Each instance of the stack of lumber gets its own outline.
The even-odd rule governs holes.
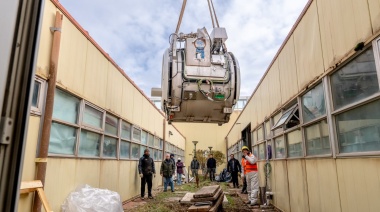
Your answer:
[[[224,198],[224,194],[222,189],[221,189],[219,185],[216,185],[212,186],[207,186],[203,187],[193,195],[193,199],[190,201],[194,203],[193,204],[188,210],[189,212],[200,211],[209,211],[214,212],[218,211],[219,208],[222,207],[222,203]]]

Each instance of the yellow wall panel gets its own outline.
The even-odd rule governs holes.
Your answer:
[[[318,6],[319,20],[321,33],[321,37],[324,60],[324,65],[326,69],[332,66],[348,52],[349,50],[354,48],[356,44],[368,38],[372,33],[371,24],[367,0],[337,0],[333,1],[325,0],[317,0],[316,2]]]
[[[305,161],[303,160],[288,160],[287,162],[289,186],[289,190],[291,210],[293,212],[302,212],[307,211],[309,210],[307,185],[306,174]]]
[[[147,99],[143,98],[142,101],[142,108],[141,108],[143,112],[142,115],[142,126],[144,126],[144,128],[150,127],[149,126],[150,119],[149,114],[150,114],[149,111],[153,109],[152,105],[150,103]],[[149,131],[152,131],[152,129],[149,129]]]
[[[70,177],[76,175],[76,161],[71,159],[48,158],[48,162],[46,176],[45,187],[44,189],[48,200],[51,207],[53,211],[60,211],[61,205],[66,198],[70,192],[74,191],[79,184],[76,183],[74,177]]]
[[[380,0],[368,0],[368,5],[370,13],[371,20],[373,33],[375,33],[379,31],[380,29]]]
[[[297,69],[294,48],[294,35],[292,35],[287,42],[278,57],[279,76],[280,76],[279,80],[280,84],[281,96],[281,103],[286,103],[289,99],[297,94],[299,90]]]
[[[108,68],[107,88],[106,101],[106,108],[111,111],[117,114],[122,114],[122,101],[121,101],[123,89],[122,82],[124,80],[126,80],[124,76],[114,67],[112,63],[109,63]]]
[[[35,162],[36,154],[36,149],[38,141],[38,137],[40,120],[40,116],[30,116],[28,126],[27,139],[25,148],[26,150],[24,155],[24,159],[22,173],[22,181],[31,181],[35,179],[35,174],[36,166]],[[18,206],[18,211],[22,212],[25,211],[31,211],[30,209],[32,206],[33,200],[33,196],[30,192],[29,194],[24,194],[20,195]]]
[[[76,163],[75,177],[75,181],[77,185],[87,184],[93,187],[98,188],[100,187],[100,181],[98,173],[100,173],[100,163],[102,163],[98,160],[77,160]]]
[[[277,160],[279,161],[274,161],[274,173],[273,173],[275,182],[274,199],[275,206],[284,211],[290,211],[289,196],[288,181],[287,168],[286,161],[284,160]]]
[[[262,82],[261,87],[263,89],[260,89],[261,93],[261,99],[262,99],[260,103],[261,103],[262,109],[262,119],[261,121],[263,122],[265,118],[269,117],[270,113],[273,112],[269,109],[271,108],[270,103],[269,86],[271,82],[269,80],[268,75],[267,75]]]
[[[106,108],[107,83],[107,73],[109,62],[99,51],[92,43],[88,42],[88,47],[86,63],[86,68],[84,84],[84,97],[89,101],[93,103],[102,108]]]
[[[337,167],[339,187],[340,191],[341,203],[342,211],[363,211],[374,212],[379,210],[380,206],[380,201],[377,199],[380,195],[380,158],[353,158],[351,159],[337,159]]]
[[[261,161],[257,163],[258,167],[259,181],[259,186],[261,187],[265,187],[265,177],[264,166],[266,162],[265,161]]]
[[[322,55],[321,45],[319,29],[317,8],[316,5],[316,1],[313,1],[308,10],[305,14],[297,27],[294,32],[294,42],[296,59],[298,82],[300,88],[302,89],[311,82],[315,78],[320,75],[325,71],[324,67]]]
[[[101,160],[100,163],[100,188],[105,189],[107,189],[113,191],[118,191],[124,189],[128,189],[128,187],[126,188],[120,188],[118,183],[119,181],[119,169],[118,162],[115,160]]]
[[[121,100],[122,106],[122,114],[123,118],[128,120],[131,121],[133,120],[133,105],[134,107],[133,100],[134,100],[133,91],[134,88],[130,82],[126,80],[123,80],[122,83],[122,96]]]
[[[63,86],[72,92],[73,92],[82,96],[83,94],[83,85],[86,68],[86,64],[87,44],[88,46],[87,38],[65,17],[62,23],[61,45],[60,46],[59,59],[57,73],[57,83]]]
[[[55,21],[55,17],[57,9],[50,1],[46,1],[45,4],[43,11],[42,17],[42,21],[40,35],[40,39],[38,51],[37,56],[37,65],[36,74],[44,77],[47,78],[48,76],[50,64],[50,60],[51,50],[53,35],[50,30],[50,27],[54,26]],[[63,22],[68,21],[67,19],[64,19]]]
[[[262,105],[261,100],[262,102],[262,93],[263,87],[259,86],[256,91],[254,95],[254,99],[253,104],[257,105],[256,106],[256,114],[255,114],[257,118],[257,124],[259,124],[263,122],[264,117],[263,112]],[[254,129],[254,126],[253,127]]]
[[[131,162],[127,161],[120,161],[118,164],[119,171],[119,175],[118,184],[120,189],[118,189],[122,200],[126,200],[129,199],[134,196],[134,195],[131,189],[125,189],[130,187],[130,181],[132,176],[130,173],[130,166]]]
[[[156,111],[154,111],[154,115],[155,127],[153,133],[157,136],[162,138],[163,136],[163,121],[164,117],[159,113]]]
[[[267,76],[269,82],[268,84],[269,104],[269,115],[275,110],[280,107],[281,107],[282,103],[281,98],[281,88],[280,79],[279,64],[277,59],[273,64],[268,73]]]
[[[331,159],[307,159],[306,162],[307,182],[309,198],[310,212],[317,212],[321,211],[332,212],[341,211],[340,204],[339,189],[337,180],[336,165],[335,160]]]
[[[133,120],[134,124],[141,126],[142,120],[142,102],[143,97],[140,92],[136,89],[134,89],[133,92]]]

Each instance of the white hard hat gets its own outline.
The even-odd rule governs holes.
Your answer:
[[[181,160],[181,158],[178,158],[178,160]]]

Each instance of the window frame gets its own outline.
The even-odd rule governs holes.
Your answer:
[[[37,107],[33,106],[31,102],[31,107],[30,112],[31,114],[41,116],[44,109],[46,92],[46,82],[45,80],[41,78],[36,76],[34,80],[34,84],[35,83],[37,82],[41,84],[40,85],[37,100]],[[34,86],[33,87],[34,89]],[[33,91],[34,93],[34,90]]]

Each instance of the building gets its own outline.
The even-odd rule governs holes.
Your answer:
[[[247,104],[228,133],[227,138],[229,152],[239,152],[242,145],[249,145],[259,158],[260,186],[265,186],[264,165],[269,154],[273,156],[269,161],[271,168],[268,184],[274,195],[274,204],[284,211],[377,211],[380,206],[378,199],[380,195],[380,99],[379,81],[380,77],[380,0],[339,0],[335,1],[323,0],[310,0],[268,68]]]
[[[119,192],[123,201],[140,194],[140,181],[137,169],[138,159],[142,156],[144,149],[149,148],[151,155],[156,162],[156,171],[159,172],[160,162],[164,156],[164,149],[185,159],[185,143],[186,139],[174,126],[166,124],[164,116],[133,82],[56,0],[45,1],[43,13],[40,44],[38,53],[37,70],[24,162],[22,181],[30,181],[35,179],[36,173],[36,160],[43,124],[48,73],[53,36],[49,28],[54,26],[56,11],[63,14],[60,48],[57,71],[57,84],[54,97],[53,121],[51,128],[46,177],[44,187],[49,203],[54,211],[60,211],[60,207],[67,195],[79,185],[88,184],[93,187],[104,188]],[[21,194],[19,204],[19,211],[30,211],[33,203],[33,194]],[[161,176],[154,179],[153,186],[156,187],[162,183]]]

